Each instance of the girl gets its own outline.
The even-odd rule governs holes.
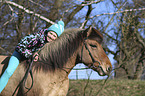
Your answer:
[[[25,36],[22,40],[21,38],[20,44],[19,42],[16,47],[14,52],[9,61],[8,67],[7,68],[3,74],[0,79],[0,93],[1,93],[3,89],[4,89],[7,84],[9,79],[12,75],[16,69],[19,64],[20,61],[25,60],[31,57],[32,57],[33,54],[42,48],[45,44],[50,42],[54,40],[59,36],[61,35],[61,34],[64,30],[64,22],[62,21],[58,21],[58,23],[50,26],[48,29],[43,29],[36,33],[28,35],[29,36]],[[38,59],[38,56],[36,56],[34,60],[35,61],[39,60]]]

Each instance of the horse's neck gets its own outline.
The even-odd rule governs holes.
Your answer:
[[[69,59],[63,69],[65,72],[66,70],[67,75],[69,75],[69,74],[73,68],[76,64],[77,53],[78,55],[77,50]]]

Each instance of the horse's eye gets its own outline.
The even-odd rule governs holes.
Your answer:
[[[95,45],[90,44],[91,47],[96,48],[98,47]]]

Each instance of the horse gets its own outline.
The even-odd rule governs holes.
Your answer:
[[[103,36],[99,31],[92,27],[90,27],[86,29],[75,28],[71,28],[65,29],[65,30],[60,37],[50,43],[46,44],[45,45],[39,52],[39,57],[38,61],[34,62],[32,66],[31,66],[33,77],[33,86],[29,92],[27,92],[28,89],[26,87],[30,87],[32,84],[32,80],[30,75],[29,74],[25,82],[25,86],[25,88],[23,83],[21,84],[16,92],[17,96],[66,96],[69,88],[69,80],[68,76],[71,71],[76,64],[81,63],[85,64],[87,67],[97,72],[101,76],[109,75],[112,69],[112,66],[110,61],[108,57],[102,47],[101,44],[103,40]],[[4,89],[0,95],[1,96],[11,96],[19,83],[23,78],[26,71],[28,67],[28,64],[21,62],[16,70],[10,79],[7,85]],[[4,69],[5,69],[8,62],[8,57],[6,56],[0,56],[0,62],[1,62],[0,66],[0,70],[3,74]]]

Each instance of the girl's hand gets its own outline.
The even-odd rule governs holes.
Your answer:
[[[38,52],[34,53],[33,57],[35,62],[38,61],[39,56],[38,58],[39,54],[37,53]],[[34,59],[34,57],[35,57],[35,58]]]

